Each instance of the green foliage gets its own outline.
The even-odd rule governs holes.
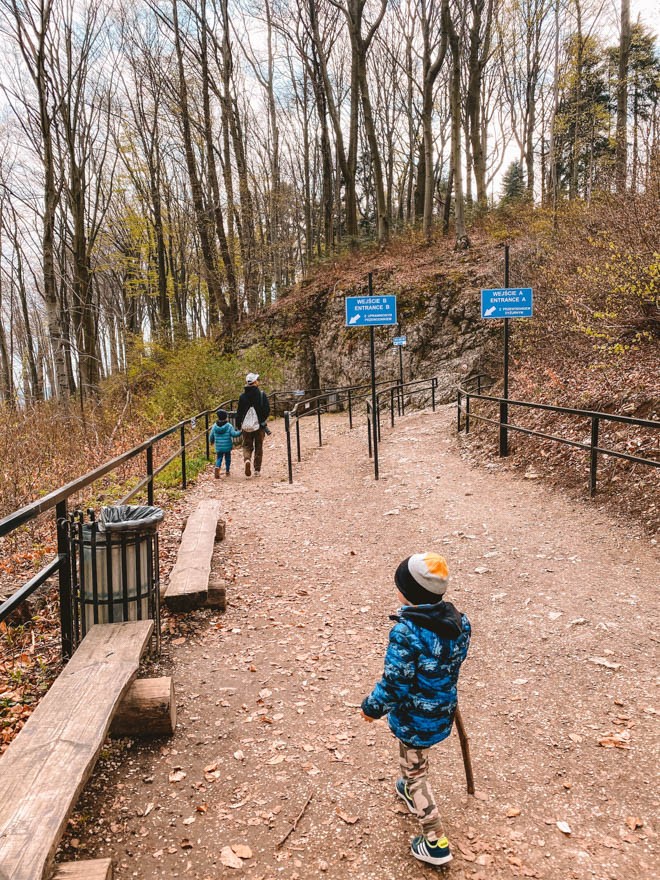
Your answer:
[[[262,384],[266,389],[279,387],[283,373],[281,359],[262,345],[255,345],[236,354],[226,354],[219,351],[213,342],[202,340],[181,345],[171,351],[160,351],[155,359],[156,363],[146,365],[149,372],[155,374],[153,385],[141,400],[142,411],[154,425],[165,426],[217,405],[222,402],[237,397],[244,387],[245,374],[250,371],[259,371]]]
[[[507,169],[503,177],[502,186],[501,204],[504,205],[518,202],[524,199],[526,195],[526,188],[524,176],[524,170],[521,161],[513,161]]]
[[[159,488],[166,489],[180,489],[182,481],[182,475],[181,458],[177,457],[165,468],[159,473],[155,479],[155,483]],[[199,442],[201,447],[201,451],[194,450],[191,452],[188,448],[186,458],[186,473],[188,482],[194,480],[200,472],[208,466],[208,462],[205,455],[205,449],[203,437],[200,438]]]

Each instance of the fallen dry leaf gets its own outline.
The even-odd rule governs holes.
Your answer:
[[[599,745],[605,748],[611,748],[628,749],[632,748],[630,744],[630,730],[625,730],[620,732],[610,732],[601,737],[598,741]]]
[[[337,808],[335,812],[344,822],[351,825],[357,823],[359,816],[355,816],[348,814]]]
[[[627,827],[634,831],[635,829],[643,827],[644,823],[643,819],[633,816],[629,816],[624,820]]]
[[[568,823],[562,820],[555,822],[560,831],[568,836],[570,836],[572,832],[570,827]]]
[[[252,858],[253,854],[251,848],[244,844],[232,844],[231,847],[232,851],[241,859],[248,859]]]
[[[242,869],[243,863],[241,859],[235,854],[230,846],[226,846],[222,848],[220,855],[220,861],[224,866],[235,869]]]
[[[186,772],[180,769],[176,769],[170,773],[168,778],[170,783],[174,783],[179,782],[186,778],[187,775]]]
[[[508,809],[507,808],[506,815],[508,818],[513,818],[519,816],[521,813],[521,809],[516,807],[512,807]]]
[[[587,659],[592,663],[606,668],[614,670],[618,670],[621,666],[621,664],[607,660],[606,658],[600,657],[591,657]]]

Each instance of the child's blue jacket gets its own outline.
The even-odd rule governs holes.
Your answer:
[[[232,438],[240,436],[241,432],[233,427],[229,421],[221,423],[216,422],[212,427],[209,434],[209,438],[210,442],[214,442],[216,452],[228,452],[232,450]]]
[[[460,667],[467,654],[471,633],[471,627],[467,616],[458,612],[450,602],[440,602],[431,605],[405,606],[392,619],[398,621],[390,632],[383,677],[362,704],[362,711],[370,717],[379,718],[386,714],[393,734],[404,743],[415,748],[427,748],[449,737],[457,704],[457,684]]]

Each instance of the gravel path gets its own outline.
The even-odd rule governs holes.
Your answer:
[[[458,691],[470,738],[478,796],[468,797],[457,735],[432,752],[432,779],[455,856],[447,874],[473,880],[520,877],[554,880],[652,880],[655,872],[658,750],[657,712],[652,703],[657,663],[654,611],[659,559],[649,539],[583,503],[572,502],[539,484],[493,467],[479,470],[460,457],[453,431],[454,409],[411,414],[383,432],[380,482],[373,481],[362,427],[350,433],[344,417],[324,417],[324,448],[315,448],[315,421],[303,425],[303,463],[295,466],[294,486],[285,483],[285,446],[280,422],[267,444],[262,478],[245,479],[236,460],[230,480],[200,479],[189,500],[211,495],[225,500],[228,539],[218,547],[217,569],[227,580],[229,604],[226,614],[202,612],[171,621],[161,666],[174,668],[180,723],[172,740],[143,744],[124,742],[109,748],[82,800],[65,845],[66,857],[114,856],[117,878],[191,877],[308,880],[319,877],[414,880],[438,875],[411,858],[407,844],[417,825],[392,792],[397,771],[395,742],[384,722],[368,725],[361,720],[358,705],[380,674],[395,599],[392,577],[396,564],[410,553],[433,548],[447,556],[452,577],[448,597],[472,619],[473,641]],[[281,842],[301,812],[297,827]]]

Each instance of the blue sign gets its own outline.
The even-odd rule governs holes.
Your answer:
[[[502,288],[498,289],[481,289],[481,318],[508,318],[533,317],[533,293],[532,288]]]
[[[345,297],[345,326],[376,326],[397,324],[397,311],[396,296],[361,296],[357,297]]]
[[[407,338],[408,337],[404,336],[393,337],[393,345],[396,346],[405,346],[407,343]]]

